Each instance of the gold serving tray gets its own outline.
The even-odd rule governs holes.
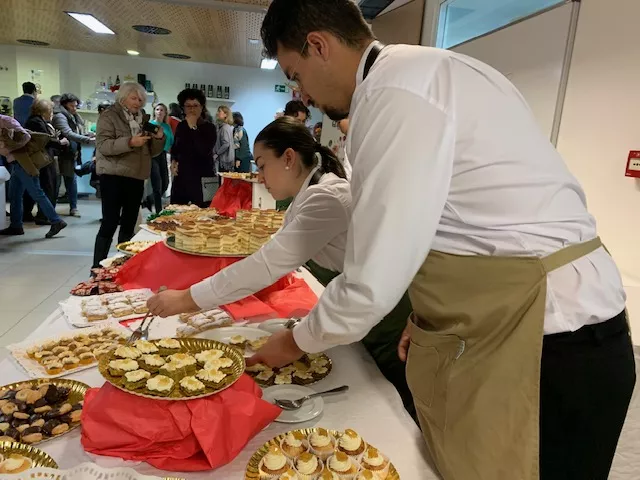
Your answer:
[[[259,448],[250,459],[245,472],[245,480],[260,480],[259,465],[262,458],[268,451],[270,446],[274,445],[279,446],[289,432],[286,432],[272,439]],[[400,477],[396,469],[392,463],[390,463],[389,472],[385,480],[400,480]],[[298,431],[303,433],[305,437],[317,431],[321,427],[317,427],[313,428],[299,429],[293,431]],[[339,431],[326,429],[330,434],[337,438],[340,433]],[[372,445],[367,442],[367,445],[372,446]]]
[[[135,253],[127,250],[127,248],[130,244],[137,243],[143,243],[151,245],[147,248],[152,248],[150,247],[159,242],[155,241],[146,241],[142,240],[140,241],[130,241],[119,243],[116,247],[117,250],[122,253],[129,256],[134,256],[142,252],[139,252]]]
[[[36,468],[41,467],[57,469],[58,467],[57,463],[45,452],[30,445],[17,442],[0,442],[0,453],[6,457],[12,454],[18,454],[28,458],[32,461],[32,468]]]
[[[15,390],[21,388],[37,386],[44,384],[52,384],[59,387],[65,387],[70,389],[68,400],[69,403],[74,404],[83,400],[86,392],[90,387],[86,384],[75,380],[55,378],[56,379],[50,379],[43,378],[13,383],[0,387],[0,396],[9,390]],[[39,444],[55,438],[63,436],[75,429],[79,427],[82,423],[78,422],[74,424],[69,424],[69,430],[59,435],[44,438],[39,442],[32,443],[34,445]],[[8,444],[13,442],[4,442]],[[58,468],[56,466],[52,468]]]
[[[180,353],[186,353],[195,354],[205,350],[216,349],[223,351],[225,356],[233,361],[232,371],[224,381],[223,387],[216,389],[206,387],[205,394],[189,396],[184,394],[180,389],[176,380],[173,391],[167,396],[155,395],[127,389],[123,385],[124,381],[124,377],[116,377],[109,374],[108,365],[110,361],[116,359],[113,351],[110,355],[103,356],[99,361],[98,367],[101,374],[107,381],[117,388],[133,395],[158,400],[191,400],[199,398],[203,398],[217,393],[228,388],[236,382],[244,372],[245,366],[245,359],[241,352],[230,346],[214,340],[195,338],[175,338],[181,343],[181,348]],[[155,344],[159,340],[150,340]]]
[[[249,256],[250,254],[247,253],[243,254],[214,254],[203,252],[196,252],[176,247],[175,242],[175,235],[171,235],[164,239],[164,242],[167,247],[172,250],[178,252],[198,256],[220,258],[244,258]]]

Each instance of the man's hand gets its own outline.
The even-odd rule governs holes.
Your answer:
[[[147,143],[150,139],[150,137],[149,136],[145,136],[141,134],[139,134],[130,138],[129,142],[129,146],[133,148],[138,147],[140,147]]]
[[[251,366],[257,363],[263,363],[273,368],[277,367],[281,367],[291,363],[301,358],[305,354],[297,345],[294,339],[292,330],[286,329],[277,332],[271,336],[265,345],[254,355],[246,360],[247,366]]]
[[[167,290],[159,293],[149,298],[146,305],[152,314],[163,318],[181,313],[196,312],[200,309],[191,296],[189,288],[185,290]]]
[[[413,313],[412,313],[407,320],[407,325],[404,330],[398,345],[398,356],[402,362],[406,362],[408,354],[408,350],[410,345],[410,336],[411,328]]]

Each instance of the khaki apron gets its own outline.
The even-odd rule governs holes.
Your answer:
[[[600,238],[568,247],[543,258],[515,257],[461,256],[432,251],[414,278],[408,292],[416,315],[412,316],[411,339],[407,363],[407,380],[413,395],[423,433],[432,457],[445,480],[537,480],[539,476],[539,390],[546,294],[546,274],[593,252],[602,245]]]

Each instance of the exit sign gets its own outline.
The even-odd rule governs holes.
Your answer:
[[[275,92],[280,93],[286,93],[286,87],[287,86],[283,85],[276,84],[275,87]]]

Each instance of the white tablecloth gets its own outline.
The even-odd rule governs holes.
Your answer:
[[[190,479],[218,478],[223,479],[241,479],[251,456],[261,445],[273,437],[294,428],[304,428],[318,426],[340,430],[352,428],[390,457],[403,480],[434,480],[438,478],[429,466],[423,440],[418,428],[404,409],[400,398],[392,385],[384,378],[367,352],[360,344],[335,348],[327,352],[334,364],[332,374],[312,387],[318,391],[346,384],[351,387],[347,394],[326,397],[323,413],[313,421],[292,425],[274,422],[253,439],[233,462],[212,472],[173,474]],[[93,460],[102,466],[121,466],[121,461],[104,457],[90,457],[84,452],[80,443],[80,432],[77,430],[57,439],[48,441],[39,446],[53,457],[62,469]],[[28,340],[37,340],[74,329],[66,322],[59,309],[54,312],[29,336]],[[29,379],[17,363],[10,358],[0,362],[0,377],[3,384]],[[105,382],[96,369],[92,368],[66,377],[84,382],[91,386],[100,386]],[[161,476],[167,474],[142,463],[132,467],[141,473]],[[318,294],[322,288],[304,269],[301,274]],[[156,236],[148,232],[141,231],[134,240],[152,239]]]

